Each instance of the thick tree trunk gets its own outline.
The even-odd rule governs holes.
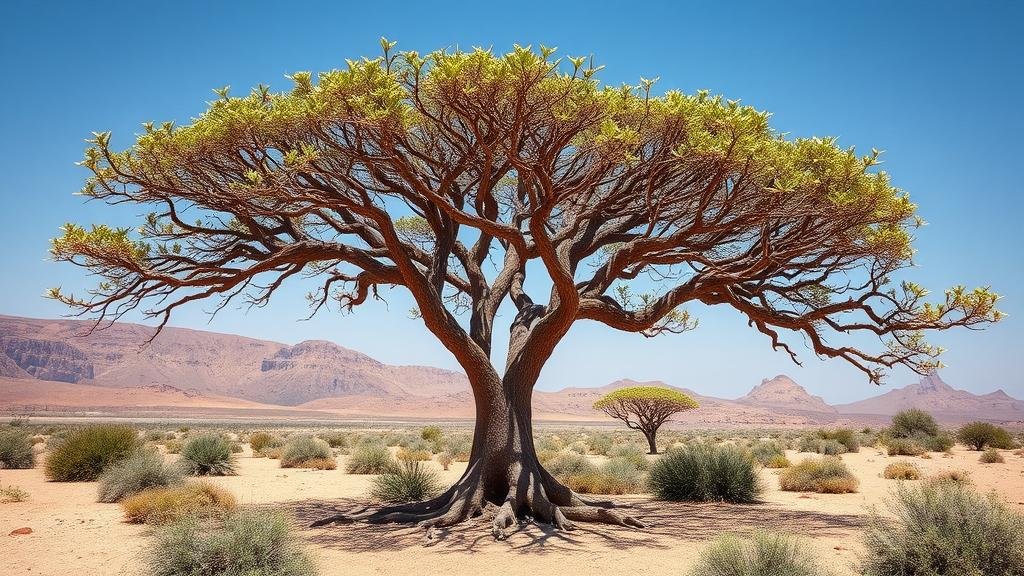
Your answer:
[[[496,538],[505,538],[508,530],[520,520],[531,518],[565,529],[573,529],[573,520],[609,523],[642,528],[642,523],[615,510],[611,502],[593,502],[584,499],[559,482],[543,468],[538,460],[533,442],[531,401],[532,383],[502,381],[494,375],[473,382],[477,408],[472,450],[466,471],[458,482],[438,497],[427,501],[385,507],[371,512],[359,514],[340,514],[315,522],[313,526],[356,521],[414,523],[430,528],[452,525],[488,511],[495,512],[491,530]]]
[[[656,429],[651,431],[645,431],[644,434],[649,444],[649,454],[654,455],[658,453],[657,449],[656,440]]]

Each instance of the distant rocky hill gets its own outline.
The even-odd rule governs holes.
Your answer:
[[[89,407],[94,406],[143,406],[236,408],[248,410],[275,410],[339,416],[388,416],[430,418],[473,418],[474,406],[468,381],[463,373],[431,367],[387,365],[359,352],[325,341],[305,341],[293,346],[239,336],[168,327],[154,339],[152,327],[121,323],[94,332],[90,322],[70,320],[43,320],[0,315],[0,408],[39,406]],[[935,373],[916,383],[860,402],[832,407],[783,374],[764,381],[737,400],[720,399],[679,388],[699,402],[701,407],[676,417],[681,423],[704,426],[794,426],[825,425],[864,421],[881,421],[898,410],[910,407],[924,408],[947,422],[974,419],[1024,422],[1024,403],[1000,391],[979,395],[951,388]],[[598,420],[605,417],[591,407],[607,391],[634,385],[669,386],[663,382],[636,382],[625,378],[600,387],[572,387],[553,392],[537,390],[534,394],[534,414],[539,418],[567,420]]]

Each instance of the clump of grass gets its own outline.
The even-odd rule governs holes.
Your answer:
[[[33,441],[27,432],[15,429],[0,430],[0,468],[15,469],[28,469],[34,467]]]
[[[999,463],[1003,463],[1005,462],[1004,458],[997,448],[988,448],[980,455],[979,461],[986,464]]]
[[[221,435],[213,434],[204,434],[190,439],[183,447],[181,451],[180,465],[187,474],[198,476],[215,476],[230,475],[235,473],[235,461],[231,448],[231,443]]]
[[[617,495],[641,492],[643,485],[641,473],[632,461],[620,457],[607,460],[602,466],[593,471],[575,475],[557,476],[566,486],[578,493],[599,494],[613,494]]]
[[[428,461],[432,459],[433,455],[430,450],[405,447],[400,447],[396,454],[397,459],[401,461]]]
[[[766,465],[772,460],[780,456],[784,457],[784,451],[777,441],[771,441],[756,440],[750,444],[749,449],[754,459],[762,465]]]
[[[200,481],[165,487],[148,489],[128,497],[120,502],[127,522],[161,525],[189,516],[203,518],[219,518],[237,507],[236,500],[230,492],[207,481]]]
[[[904,480],[917,480],[921,478],[922,472],[920,468],[914,463],[906,461],[898,461],[887,465],[883,472],[883,477],[887,479]]]
[[[96,479],[107,466],[126,458],[140,449],[141,442],[135,429],[121,425],[96,425],[75,430],[55,446],[46,461],[45,468],[45,477],[52,481],[91,481]]]
[[[946,470],[933,475],[925,481],[929,484],[936,484],[949,483],[967,486],[973,484],[969,472],[965,470]]]
[[[339,449],[343,450],[347,449],[349,444],[348,439],[348,435],[342,432],[328,432],[319,435],[320,438],[327,442],[328,446],[334,449]]]
[[[385,502],[411,502],[424,500],[439,494],[441,485],[436,473],[428,469],[419,461],[402,461],[398,467],[374,479],[371,494],[372,498]]]
[[[346,464],[346,471],[351,474],[383,474],[397,470],[397,464],[386,447],[377,444],[363,445],[356,449],[349,458]]]
[[[313,562],[294,537],[286,517],[279,513],[250,510],[242,510],[226,517],[221,525],[215,525],[190,517],[180,519],[160,530],[148,554],[148,564],[151,576],[193,576],[214,575],[237,576],[314,576],[317,572]]]
[[[98,502],[113,503],[149,488],[169,486],[183,481],[180,469],[166,464],[159,453],[151,450],[141,450],[127,458],[108,467],[99,478]]]
[[[249,436],[249,443],[254,455],[263,455],[266,450],[274,448],[279,448],[284,445],[284,439],[266,432],[255,432]]]
[[[780,476],[780,488],[785,491],[830,493],[843,493],[856,492],[859,483],[839,457],[833,456],[825,456],[818,458],[808,458],[784,470]]]
[[[741,538],[734,535],[722,536],[702,553],[697,563],[690,573],[693,576],[820,576],[826,573],[818,563],[814,554],[799,541],[786,534],[758,531],[748,538]]]
[[[695,443],[683,447],[669,450],[650,468],[648,484],[655,496],[662,500],[685,501],[708,501],[751,502],[756,501],[762,490],[754,461],[747,451],[735,446]]]
[[[9,503],[22,502],[28,500],[29,496],[29,493],[18,486],[11,485],[9,486],[0,486],[0,503]]]
[[[907,576],[960,575],[1010,576],[1024,573],[1024,518],[1008,509],[994,497],[984,497],[959,483],[927,483],[915,489],[900,485],[889,502],[891,518],[874,513],[865,532],[866,549],[864,573],[869,576]]]
[[[607,451],[608,458],[620,458],[628,460],[640,471],[645,471],[649,470],[651,463],[647,456],[647,450],[636,444],[629,443],[627,444],[619,444],[615,445]]]
[[[443,435],[443,431],[440,427],[433,425],[424,427],[421,431],[421,438],[426,441],[435,443],[440,441]]]
[[[307,436],[297,436],[289,439],[282,449],[280,460],[280,468],[299,468],[334,469],[336,466],[330,446],[324,440]]]
[[[164,444],[165,449],[168,454],[180,454],[183,445],[181,441],[177,440],[167,440]]]
[[[768,462],[764,464],[765,467],[771,469],[777,469],[788,468],[791,464],[788,458],[784,455],[780,454],[772,457]]]
[[[563,479],[574,476],[581,476],[591,474],[596,474],[598,471],[598,467],[585,456],[574,452],[561,452],[548,461],[544,465],[548,472],[559,479]]]

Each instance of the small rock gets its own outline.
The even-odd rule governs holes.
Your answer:
[[[834,550],[840,551],[844,551],[848,549],[842,546],[834,546]]]
[[[21,527],[10,532],[9,534],[10,536],[25,535],[32,534],[33,530],[29,527]]]

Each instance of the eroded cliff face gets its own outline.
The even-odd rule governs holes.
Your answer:
[[[38,379],[74,383],[94,378],[94,369],[92,363],[83,351],[69,344],[57,341],[17,337],[0,337],[0,352],[5,360],[0,359],[0,368],[5,372],[13,372],[8,376],[17,377],[26,375]],[[17,373],[15,367],[24,374]]]

